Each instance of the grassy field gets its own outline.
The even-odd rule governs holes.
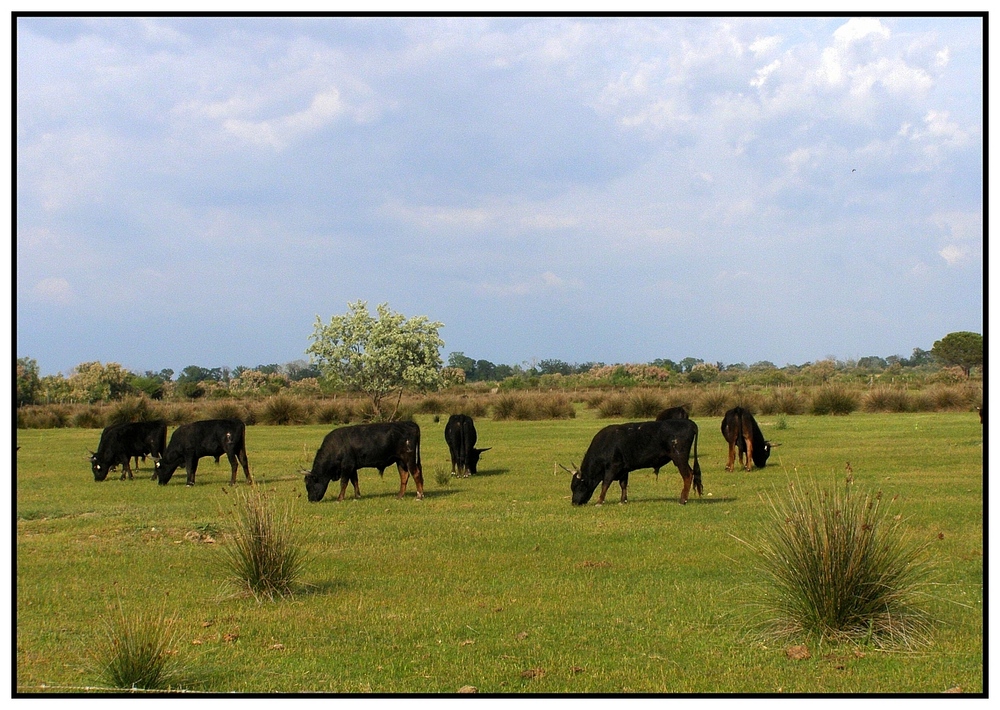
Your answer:
[[[179,623],[178,659],[190,669],[185,687],[204,692],[452,693],[469,684],[483,693],[940,693],[957,687],[967,694],[983,692],[983,456],[981,424],[973,413],[759,417],[765,436],[780,443],[765,470],[725,472],[726,448],[716,419],[698,419],[705,496],[679,506],[681,481],[674,467],[632,474],[627,505],[571,507],[568,475],[554,465],[579,463],[594,433],[608,423],[582,411],[577,419],[539,422],[477,422],[480,446],[490,446],[475,478],[436,480],[451,469],[441,423],[420,415],[426,498],[398,500],[396,471],[360,471],[361,499],[336,503],[334,485],[320,503],[307,503],[300,469],[307,468],[329,426],[248,427],[250,470],[277,503],[290,505],[312,559],[302,580],[310,586],[291,600],[261,602],[232,595],[224,583],[218,553],[234,523],[228,466],[203,459],[193,489],[176,476],[165,488],[151,482],[148,462],[134,481],[94,482],[84,455],[98,444],[99,430],[20,430],[17,445],[16,692],[79,692],[101,684],[87,659],[112,608],[163,610]],[[938,621],[930,646],[915,652],[881,652],[869,647],[812,645],[807,660],[790,660],[783,647],[751,635],[748,600],[756,583],[754,554],[739,540],[759,540],[768,514],[762,495],[781,495],[789,483],[842,485],[849,460],[857,489],[892,496],[912,535],[930,540],[935,570],[926,604]],[[618,501],[617,483],[607,500]]]

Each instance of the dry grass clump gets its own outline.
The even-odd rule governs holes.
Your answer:
[[[625,414],[627,418],[636,419],[654,419],[665,407],[664,400],[660,395],[653,391],[645,389],[640,389],[633,392],[627,399],[625,406]]]
[[[259,416],[260,423],[272,425],[291,425],[309,423],[311,416],[311,406],[308,401],[284,395],[276,395],[267,399],[260,411]]]
[[[93,647],[90,661],[102,681],[114,688],[125,689],[164,690],[182,683],[186,668],[177,658],[177,637],[175,620],[166,616],[163,612],[156,613],[143,609],[136,612],[126,612],[120,601],[117,609],[103,619],[106,636]]]
[[[620,418],[624,417],[628,403],[628,399],[626,395],[620,394],[612,394],[603,398],[598,405],[598,412],[600,417],[605,418]]]
[[[296,589],[306,562],[306,556],[300,540],[300,526],[292,519],[290,507],[278,513],[259,485],[235,491],[234,500],[234,529],[232,541],[221,548],[222,561],[229,579],[241,592],[248,593],[258,599],[291,596]]]
[[[779,387],[761,400],[760,413],[764,415],[782,414],[793,415],[804,414],[807,410],[807,403],[804,397],[796,390],[790,387]]]
[[[877,386],[863,395],[862,400],[862,410],[872,413],[879,412],[887,412],[898,413],[912,411],[913,407],[910,395],[905,390],[893,387],[883,386]]]
[[[921,604],[923,590],[932,571],[928,542],[915,542],[904,528],[901,516],[892,511],[880,492],[862,495],[848,485],[828,491],[815,486],[809,492],[793,484],[784,499],[768,500],[771,515],[756,549],[762,580],[756,604],[760,614],[757,622],[766,634],[783,639],[806,635],[825,640],[870,644],[880,648],[913,647],[925,644],[931,627],[931,617]]]
[[[858,394],[839,385],[825,385],[818,390],[813,398],[811,406],[811,413],[815,415],[845,415],[857,410],[859,405],[859,398]]]
[[[695,412],[703,416],[716,416],[720,417],[724,415],[726,411],[734,406],[728,392],[719,388],[717,389],[710,389],[702,391],[695,400],[694,405]]]

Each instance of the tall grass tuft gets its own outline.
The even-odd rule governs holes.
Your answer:
[[[652,391],[643,389],[635,390],[628,398],[625,407],[625,413],[628,418],[641,419],[653,419],[665,408],[664,401],[658,394]]]
[[[791,484],[785,500],[770,500],[770,519],[757,550],[762,583],[758,605],[761,610],[760,626],[769,636],[785,639],[807,635],[822,640],[871,644],[879,648],[911,648],[926,644],[932,623],[930,615],[919,603],[932,569],[928,553],[929,542],[916,542],[904,531],[900,515],[893,513],[880,492],[873,495],[856,493],[851,484],[827,492],[817,485],[807,492]]]
[[[303,424],[309,420],[309,408],[306,400],[302,400],[281,394],[268,398],[261,410],[259,416],[262,423],[270,425],[280,425]]]
[[[625,415],[627,404],[627,396],[620,394],[615,394],[606,397],[601,400],[597,407],[600,418],[619,418]]]
[[[258,599],[291,596],[299,585],[298,581],[306,565],[306,556],[297,532],[299,528],[292,520],[290,508],[278,513],[259,485],[236,491],[234,506],[234,530],[232,542],[221,547],[222,562],[230,580],[241,592],[248,593]]]
[[[846,415],[858,409],[858,395],[842,386],[834,385],[824,385],[814,396],[811,407],[812,415]]]
[[[911,411],[913,407],[909,394],[904,390],[898,388],[883,386],[874,388],[864,395],[862,402],[862,408],[867,412],[886,412],[899,413]]]
[[[158,415],[146,397],[127,397],[111,407],[106,416],[106,425],[147,421],[157,419]]]
[[[116,609],[104,619],[105,637],[96,643],[91,653],[91,663],[102,681],[115,688],[127,689],[162,690],[177,686],[184,681],[185,667],[178,659],[176,648],[175,620],[165,616],[163,612],[158,613],[142,610],[135,612],[126,612],[120,601]]]
[[[720,388],[706,390],[696,401],[694,405],[694,411],[705,416],[722,416],[732,406],[729,394]]]

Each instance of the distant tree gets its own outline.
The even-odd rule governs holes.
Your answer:
[[[704,362],[704,360],[690,357],[687,357],[680,361],[681,372],[686,373],[690,373],[695,366]]]
[[[477,381],[490,381],[498,379],[496,372],[497,366],[487,360],[481,359],[476,361],[474,369],[475,379]]]
[[[281,369],[283,374],[288,378],[289,382],[296,382],[307,379],[319,378],[322,374],[318,367],[309,363],[304,360],[298,360],[285,364]]]
[[[477,379],[476,374],[476,361],[468,357],[462,352],[451,352],[448,358],[448,367],[463,370],[465,381],[473,381]]]
[[[18,407],[28,404],[35,404],[40,388],[40,381],[38,364],[36,360],[26,357],[16,359],[16,394]]]
[[[918,348],[914,348],[913,352],[910,358],[902,362],[903,366],[915,367],[932,364],[934,359],[932,352]]]
[[[967,377],[972,367],[983,365],[983,338],[980,334],[962,331],[951,333],[933,344],[931,354],[945,365],[961,367]]]
[[[132,391],[131,382],[134,375],[119,364],[111,362],[103,365],[99,362],[86,362],[78,365],[69,379],[72,399],[92,403],[119,399]]]
[[[348,314],[332,317],[326,326],[317,315],[311,344],[306,351],[328,380],[338,386],[363,393],[371,399],[376,413],[380,413],[382,398],[397,389],[400,397],[404,388],[422,390],[439,388],[441,381],[440,372],[442,365],[439,351],[444,343],[437,333],[444,323],[430,321],[424,316],[407,317],[392,311],[385,302],[377,307],[377,319],[370,315],[365,301],[350,302]]]
[[[512,366],[505,364],[500,364],[495,366],[494,375],[495,375],[493,379],[502,381],[517,374],[517,370]]]
[[[880,371],[885,369],[889,366],[887,360],[877,356],[869,356],[860,358],[855,365],[860,369]]]
[[[557,359],[548,359],[540,361],[537,365],[537,372],[542,375],[551,374],[555,374],[568,375],[573,374],[575,368],[564,361]]]
[[[656,359],[650,364],[677,373],[682,373],[682,366],[679,364],[669,359]]]
[[[198,383],[207,381],[216,382],[221,382],[224,378],[223,368],[215,368],[209,369],[194,365],[189,365],[183,369],[177,379],[178,384],[193,383]],[[227,369],[225,375],[229,374]]]
[[[136,375],[131,378],[130,383],[131,387],[135,390],[143,393],[152,399],[159,400],[163,398],[164,392],[164,381],[158,377],[146,375]]]

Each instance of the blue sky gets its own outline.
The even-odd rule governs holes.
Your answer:
[[[775,364],[911,353],[956,330],[983,332],[983,50],[980,18],[835,17],[657,18],[151,18],[19,18],[16,35],[16,350],[51,375],[86,361],[118,362],[135,371],[282,363],[304,358],[317,315],[325,321],[357,299],[443,322],[443,350],[510,365],[553,357],[571,362],[647,362],[657,358]]]

